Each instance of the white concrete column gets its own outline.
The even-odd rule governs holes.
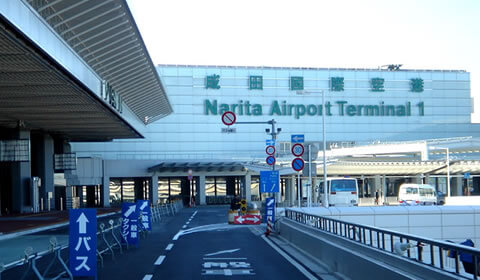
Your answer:
[[[206,205],[206,186],[205,188],[206,176],[204,175],[200,175],[199,178],[199,185],[198,183],[199,188],[198,192],[200,199],[199,204],[202,205]]]
[[[156,174],[151,177],[152,186],[151,191],[151,201],[152,205],[157,205],[158,203],[158,174],[157,176]]]
[[[103,168],[102,169],[103,175],[102,180],[103,200],[103,207],[110,207],[110,187],[109,189],[110,182],[110,178],[107,174],[106,176],[106,165],[105,160],[102,160],[102,164]],[[68,195],[67,197],[67,202],[68,200]]]
[[[73,187],[71,186],[66,186],[66,208],[68,209],[72,209],[73,207]]]
[[[242,182],[243,193],[245,194],[245,198],[248,204],[249,203],[251,202],[251,174],[248,173],[243,177]]]
[[[463,192],[463,177],[453,177],[455,178],[450,178],[454,180],[455,180],[455,185],[456,185],[454,189],[452,189],[452,195],[460,196],[464,195]]]

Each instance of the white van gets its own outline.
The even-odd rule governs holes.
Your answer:
[[[351,178],[334,177],[330,178],[327,178],[327,182],[328,190],[327,188],[328,196],[328,201],[330,206],[358,206],[359,199],[358,196],[358,184],[356,178]],[[321,182],[319,192],[320,190],[320,198],[323,202],[324,191],[323,193],[323,182]]]
[[[433,186],[426,184],[416,184],[408,183],[406,184],[402,184],[399,189],[398,200],[400,204],[413,205],[433,205],[437,204],[437,197],[435,188]]]

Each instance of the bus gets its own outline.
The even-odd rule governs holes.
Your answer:
[[[407,183],[403,184],[399,187],[398,200],[400,204],[409,205],[433,205],[437,204],[437,194],[435,189],[433,186],[426,184],[419,184]]]
[[[358,184],[356,178],[331,177],[333,178],[327,178],[327,184],[328,200],[329,206],[358,206],[359,201],[358,190]],[[323,201],[324,192],[323,187],[323,182],[321,182],[319,187],[320,195],[320,200]]]

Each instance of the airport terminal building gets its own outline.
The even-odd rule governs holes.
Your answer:
[[[385,196],[395,196],[401,183],[423,180],[436,185],[439,190],[446,191],[447,166],[445,160],[447,146],[450,157],[448,171],[453,195],[463,195],[464,173],[471,173],[469,179],[478,191],[477,170],[479,126],[471,123],[472,103],[469,73],[464,71],[411,70],[395,69],[344,69],[158,65],[157,70],[173,109],[171,115],[145,126],[141,131],[145,138],[98,143],[76,143],[72,145],[80,161],[96,163],[103,168],[97,172],[107,187],[103,188],[105,202],[115,203],[136,198],[148,198],[154,201],[178,198],[186,199],[193,193],[198,204],[223,203],[236,193],[256,200],[261,196],[259,189],[259,171],[271,169],[266,163],[266,140],[271,139],[271,126],[268,122],[274,120],[276,128],[276,168],[281,171],[281,200],[293,203],[296,199],[296,173],[291,166],[291,134],[304,134],[306,143],[322,148],[322,120],[324,116],[327,151],[327,172],[329,176],[351,176],[359,178],[362,185],[361,196],[370,196],[378,189]],[[229,110],[236,114],[236,124],[228,127],[221,122],[221,114]],[[316,175],[322,177],[322,151],[316,161]],[[91,175],[84,170],[78,173],[78,183]],[[304,196],[306,179],[304,175],[300,185]],[[322,115],[322,94],[325,102],[325,111]],[[188,179],[189,169],[192,173],[192,183]]]
[[[480,194],[480,161],[479,126],[471,123],[472,103],[469,73],[464,71],[407,70],[390,67],[386,69],[348,69],[167,65],[154,66],[125,0],[100,1],[48,0],[6,0],[0,7],[0,214],[84,207],[116,206],[121,202],[147,198],[154,203],[176,199],[187,201],[193,196],[197,204],[227,203],[235,193],[255,201],[262,196],[259,189],[259,171],[272,169],[266,162],[266,143],[275,133],[276,169],[280,171],[281,191],[278,198],[288,204],[295,203],[298,188],[305,197],[306,175],[298,184],[291,166],[291,134],[302,134],[313,152],[312,167],[315,185],[323,170],[320,150],[325,137],[328,176],[351,176],[359,179],[362,197],[368,197],[380,189],[385,197],[394,196],[400,183],[422,180],[434,184],[438,190],[446,191],[448,177],[451,195],[463,195],[466,184],[473,187],[473,194]],[[231,126],[222,124],[221,116],[226,110],[236,113],[237,123]]]

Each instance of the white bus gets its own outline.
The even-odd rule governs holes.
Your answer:
[[[327,178],[327,182],[328,190],[327,188],[328,196],[328,202],[330,206],[358,206],[359,199],[358,194],[358,184],[356,178],[351,178],[334,177],[330,178]],[[324,192],[323,189],[323,182],[321,182],[319,190],[320,192],[320,200],[323,201]]]
[[[406,184],[402,184],[399,188],[398,200],[400,204],[409,205],[432,205],[437,204],[437,197],[435,188],[433,186],[426,184],[418,184],[408,183]]]

